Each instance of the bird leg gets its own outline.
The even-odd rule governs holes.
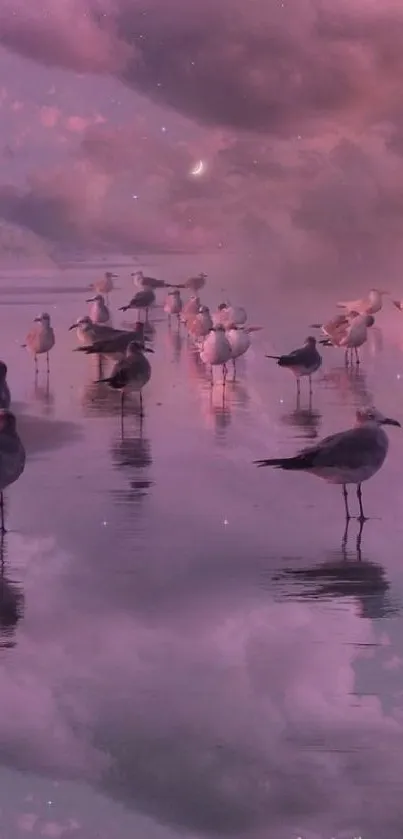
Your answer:
[[[226,364],[223,364],[223,384],[225,387],[227,375],[227,368]]]
[[[49,360],[49,352],[46,353],[47,365],[47,373],[51,372],[50,371]]]
[[[297,385],[297,397],[299,400],[300,396],[300,381],[298,377],[296,381]]]
[[[359,365],[360,363],[359,355],[357,346],[354,348],[355,352],[356,364]]]
[[[143,401],[142,392],[140,389],[140,417],[142,417],[144,416],[143,409]]]
[[[309,375],[309,392],[310,398],[312,395],[312,377],[313,376]]]
[[[236,359],[234,358],[232,359],[233,369],[233,381],[237,380],[236,379]]]
[[[168,314],[168,328],[170,331],[171,327],[171,316],[172,315]]]
[[[124,408],[124,404],[125,396],[124,389],[122,389],[121,394],[121,413],[122,421],[123,423]]]
[[[34,357],[35,369],[35,373],[38,374],[38,363],[37,356],[36,353]]]
[[[1,533],[3,534],[7,532],[5,526],[4,504],[4,495],[2,491],[0,494],[0,515],[1,529]]]
[[[346,517],[346,522],[349,522],[350,518],[351,518],[348,503],[348,496],[346,484],[343,484],[342,487],[344,501]]]
[[[150,308],[146,307],[145,314],[145,322],[148,323],[149,321],[149,309]]]
[[[360,482],[357,486],[357,496],[359,504],[360,514],[361,515],[357,518],[359,522],[363,523],[368,520],[367,519],[364,514],[362,502],[362,496],[361,485]]]
[[[348,347],[345,351],[345,366],[348,367],[349,365],[349,351]]]

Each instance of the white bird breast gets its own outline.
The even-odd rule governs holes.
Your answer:
[[[247,351],[251,344],[251,340],[248,334],[242,330],[229,330],[226,335],[226,336],[231,348],[233,358],[236,358],[242,355]]]

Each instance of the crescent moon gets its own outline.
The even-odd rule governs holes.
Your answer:
[[[191,175],[196,176],[198,176],[202,174],[204,170],[204,164],[202,160],[200,160],[193,168],[191,171]]]

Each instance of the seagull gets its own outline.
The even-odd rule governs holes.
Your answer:
[[[102,294],[98,294],[93,297],[86,300],[87,303],[92,303],[89,311],[92,323],[99,324],[106,324],[110,322],[110,312],[108,308],[105,303],[104,297]]]
[[[148,321],[148,313],[150,306],[154,304],[156,299],[155,292],[151,288],[147,288],[143,290],[138,292],[137,292],[131,300],[126,306],[120,307],[119,311],[126,311],[129,309],[137,309],[137,311],[144,309],[146,314],[146,321]]]
[[[11,402],[11,396],[9,388],[6,380],[7,374],[7,365],[2,361],[0,361],[0,409],[9,410]]]
[[[38,367],[37,356],[46,353],[47,361],[47,371],[49,374],[49,353],[55,343],[55,337],[53,328],[51,326],[50,315],[47,313],[43,313],[34,319],[34,323],[39,325],[32,327],[26,338],[26,343],[21,346],[26,349],[34,355],[35,365],[35,371],[38,372]]]
[[[368,297],[351,301],[342,301],[337,303],[337,306],[343,308],[348,312],[356,312],[359,314],[374,314],[381,310],[383,303],[383,296],[389,294],[389,292],[372,288],[369,292]]]
[[[179,288],[182,286],[177,286],[155,278],[144,276],[143,272],[139,270],[131,274],[133,281],[134,285],[142,290],[149,289],[155,290],[159,288]]]
[[[25,468],[26,456],[25,450],[17,432],[16,425],[16,418],[11,412],[5,409],[0,409],[0,516],[1,532],[5,533],[4,497],[3,495],[4,489],[16,481],[21,475]]]
[[[403,311],[403,301],[395,300],[392,301],[392,302],[395,307],[400,311]]]
[[[96,341],[121,334],[124,330],[118,330],[110,326],[104,324],[94,323],[89,316],[82,316],[74,323],[69,327],[69,331],[76,330],[77,340],[82,344],[86,346],[90,346]]]
[[[200,339],[202,339],[206,337],[213,327],[213,322],[211,317],[209,308],[203,305],[199,307],[198,313],[187,321],[187,328],[190,335],[196,342]]]
[[[87,354],[110,355],[125,353],[129,345],[133,341],[137,341],[143,345],[144,339],[144,324],[138,320],[135,330],[125,331],[115,331],[116,334],[98,338],[88,345],[76,347],[74,351],[83,352]]]
[[[306,340],[303,347],[297,349],[286,355],[280,356],[266,355],[266,357],[277,360],[279,366],[290,369],[296,377],[297,387],[297,395],[300,396],[300,378],[304,376],[309,376],[309,383],[310,395],[312,392],[312,385],[311,378],[312,374],[318,370],[322,363],[322,358],[316,348],[316,339],[310,335]]]
[[[105,294],[107,297],[114,287],[114,281],[119,276],[109,271],[105,272],[103,279],[101,278],[90,285],[90,288],[94,289],[98,293]]]
[[[143,354],[144,352],[153,353],[152,348],[146,347],[138,341],[131,340],[127,347],[125,358],[117,362],[110,376],[98,380],[98,383],[106,383],[113,389],[121,391],[121,410],[123,419],[124,399],[126,388],[130,388],[140,393],[140,401],[141,415],[143,406],[142,395],[142,389],[149,382],[151,375],[151,366],[148,360]]]
[[[261,327],[255,327],[243,328],[233,324],[232,324],[226,328],[225,333],[228,342],[229,342],[231,349],[231,357],[233,365],[234,375],[234,380],[236,375],[236,359],[245,354],[251,345],[250,333],[261,329]]]
[[[164,312],[168,314],[168,320],[170,324],[172,314],[173,315],[176,315],[178,319],[178,327],[180,322],[179,317],[183,306],[181,297],[180,292],[178,289],[173,290],[169,291],[164,305]]]
[[[231,359],[232,353],[231,346],[226,336],[224,326],[219,324],[211,329],[204,341],[200,353],[200,357],[203,362],[213,367],[218,365],[222,366],[223,372],[223,382],[225,386],[227,371],[227,362]],[[212,380],[213,383],[213,375]]]
[[[213,314],[213,321],[215,325],[220,324],[225,326],[232,324],[241,326],[245,324],[247,320],[247,315],[246,310],[242,307],[234,307],[227,303],[221,303],[218,307],[217,311]]]
[[[183,288],[190,289],[195,292],[199,291],[205,286],[207,275],[203,272],[202,272],[196,276],[191,277],[186,280],[184,284],[176,286],[179,288]]]
[[[329,482],[342,486],[346,517],[349,521],[350,515],[348,503],[347,484],[356,484],[360,512],[359,521],[364,522],[366,518],[363,510],[361,484],[373,476],[382,466],[387,454],[389,443],[387,436],[381,425],[402,426],[398,421],[385,417],[375,407],[367,407],[356,411],[356,426],[352,429],[335,434],[325,438],[315,446],[304,449],[294,457],[258,460],[253,462],[259,467],[271,466],[287,470],[308,472]]]
[[[367,339],[367,331],[375,322],[374,316],[367,314],[362,315],[354,313],[355,316],[332,327],[330,323],[327,326],[327,331],[328,337],[320,342],[323,346],[328,346],[341,347],[345,348],[345,362],[347,367],[349,360],[349,353],[351,364],[353,357],[353,351],[354,349],[357,366],[360,362],[358,348],[364,344]],[[326,330],[322,327],[322,328],[326,335]],[[336,319],[333,320],[335,325]]]
[[[180,317],[182,323],[187,324],[188,320],[196,316],[199,311],[201,304],[200,299],[198,295],[192,295],[183,306]]]

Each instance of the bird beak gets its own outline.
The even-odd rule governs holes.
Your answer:
[[[77,324],[72,324],[68,329],[68,331],[70,331],[76,328],[77,328]]]
[[[385,425],[389,425],[399,427],[401,427],[401,423],[396,420],[389,418],[387,418],[387,417],[383,419],[382,424]]]
[[[259,331],[263,329],[263,327],[259,326],[250,326],[245,328],[245,332],[251,333],[254,332]]]
[[[144,346],[143,349],[144,352],[153,353],[154,353],[154,350],[150,347]]]
[[[86,300],[87,303],[91,302],[95,302],[95,298],[90,298]]]
[[[34,320],[34,322],[41,322],[42,320],[42,318],[40,317],[35,317]]]

